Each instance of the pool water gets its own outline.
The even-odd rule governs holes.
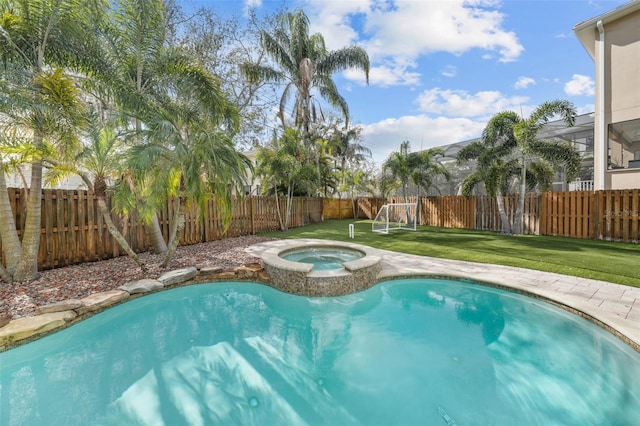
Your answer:
[[[204,424],[277,425],[315,424],[414,425],[640,424],[640,354],[591,323],[545,303],[508,292],[469,283],[430,279],[409,279],[384,282],[360,293],[332,298],[310,298],[282,293],[265,286],[251,283],[216,283],[177,288],[127,302],[50,336],[0,354],[0,425],[163,425]]]
[[[364,253],[359,251],[341,248],[312,248],[288,251],[280,255],[287,260],[297,262],[313,264],[313,271],[324,271],[342,269],[343,263],[364,257]]]

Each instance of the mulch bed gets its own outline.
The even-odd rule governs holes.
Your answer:
[[[243,236],[210,242],[178,247],[170,265],[165,271],[159,266],[163,256],[150,253],[141,253],[140,258],[149,270],[146,274],[128,256],[43,271],[38,279],[29,282],[6,284],[0,282],[0,317],[17,318],[34,315],[36,307],[64,300],[82,298],[92,294],[115,289],[130,281],[146,278],[157,278],[168,270],[193,266],[198,268],[216,266],[231,268],[260,261],[245,252],[245,248],[257,243],[272,239],[258,236]]]

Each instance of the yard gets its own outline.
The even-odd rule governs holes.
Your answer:
[[[353,242],[377,248],[425,256],[513,266],[600,280],[637,287],[640,287],[640,245],[636,244],[532,235],[509,236],[493,232],[473,230],[419,226],[416,232],[400,230],[392,231],[387,235],[371,232],[371,220],[330,220],[282,232],[265,233],[261,235],[279,238],[314,238]],[[352,222],[355,226],[355,240],[349,240],[348,227]]]

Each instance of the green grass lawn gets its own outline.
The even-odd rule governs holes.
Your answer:
[[[353,242],[377,248],[425,256],[513,266],[558,273],[640,287],[640,245],[634,244],[532,235],[510,236],[492,232],[461,229],[454,229],[420,226],[417,231],[395,230],[386,235],[371,232],[371,220],[331,220],[281,232],[266,233],[262,235],[283,239],[302,238],[314,238]],[[348,239],[348,226],[352,222],[355,226],[355,240]]]

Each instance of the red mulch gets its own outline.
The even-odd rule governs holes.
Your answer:
[[[14,318],[34,315],[36,307],[59,301],[82,298],[91,294],[115,289],[128,282],[145,278],[156,278],[166,271],[159,266],[163,256],[143,252],[139,257],[149,270],[146,274],[128,256],[43,271],[38,279],[24,283],[0,284],[0,317],[6,316]],[[217,266],[229,268],[260,261],[245,252],[245,248],[256,243],[272,239],[258,236],[243,236],[205,243],[178,247],[168,270],[192,266],[198,267]]]

